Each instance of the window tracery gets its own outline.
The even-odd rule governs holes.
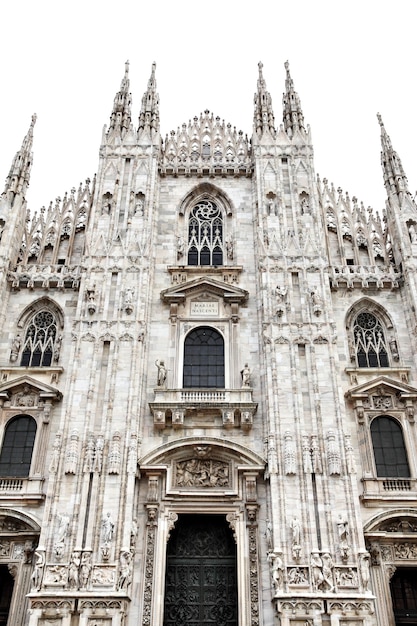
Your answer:
[[[223,265],[223,233],[224,229],[222,212],[218,206],[212,201],[208,199],[202,199],[190,211],[188,227],[188,265],[201,265],[206,266],[211,265],[215,266],[219,265]]]
[[[50,311],[43,309],[33,315],[28,325],[26,332],[22,351],[21,366],[31,367],[38,366],[50,366],[54,357],[54,350],[59,350],[56,345],[61,341],[57,335],[57,323],[55,318]]]
[[[354,344],[357,362],[358,367],[389,367],[388,351],[383,326],[376,316],[371,313],[366,311],[361,311],[357,316],[353,327]]]

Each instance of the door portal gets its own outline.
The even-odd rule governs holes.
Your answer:
[[[238,626],[237,594],[237,573],[236,546],[229,526],[224,516],[218,515],[191,515],[180,515],[168,543],[166,571],[164,616],[164,626]]]
[[[413,568],[398,568],[391,580],[390,586],[396,626],[417,626],[417,570]]]
[[[0,626],[6,626],[8,619],[9,611],[13,592],[14,580],[10,573],[9,573],[7,565],[0,565]]]

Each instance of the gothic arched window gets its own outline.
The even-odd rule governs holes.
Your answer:
[[[368,312],[361,312],[356,318],[353,329],[355,350],[356,354],[358,367],[389,367],[388,352],[384,334],[384,330],[380,321],[372,314]]]
[[[393,477],[406,478],[410,477],[410,472],[402,429],[399,423],[391,417],[385,416],[379,416],[372,421],[371,428],[371,434],[374,453],[377,476],[395,478]]]
[[[223,221],[222,212],[213,201],[206,199],[198,202],[190,211],[188,227],[188,265],[218,266],[223,264]]]
[[[10,420],[6,427],[0,457],[0,477],[26,477],[29,475],[36,432],[36,423],[33,417],[26,415],[17,416]]]
[[[185,339],[184,352],[183,387],[188,388],[224,388],[225,384],[224,349],[224,341],[222,335],[217,331],[210,327],[198,327],[190,332]]]
[[[21,366],[47,366],[51,365],[54,352],[54,347],[57,336],[57,324],[55,318],[51,312],[47,310],[41,310],[32,317],[27,328],[23,346],[21,361]]]

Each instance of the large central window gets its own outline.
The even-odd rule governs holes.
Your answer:
[[[371,428],[371,434],[374,451],[376,468],[378,477],[410,477],[410,472],[402,429],[397,421],[388,416],[379,416],[372,421]]]
[[[194,206],[189,215],[188,236],[188,265],[218,266],[223,264],[223,220],[221,211],[214,202],[207,200],[202,200]]]
[[[198,327],[190,332],[185,339],[184,348],[183,388],[224,388],[225,384],[224,365],[224,340],[220,333],[211,327]]]

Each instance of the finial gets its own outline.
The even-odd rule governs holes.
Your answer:
[[[384,125],[382,119],[382,117],[380,113],[377,113],[377,118],[380,126],[383,127]]]
[[[33,128],[36,122],[37,118],[37,114],[35,113],[33,114],[31,120],[32,118],[31,124],[32,128]]]
[[[128,77],[129,69],[129,61],[128,59],[125,63],[125,75],[126,79]]]
[[[263,62],[262,64],[261,60],[258,64],[259,74],[261,78],[262,76]]]

